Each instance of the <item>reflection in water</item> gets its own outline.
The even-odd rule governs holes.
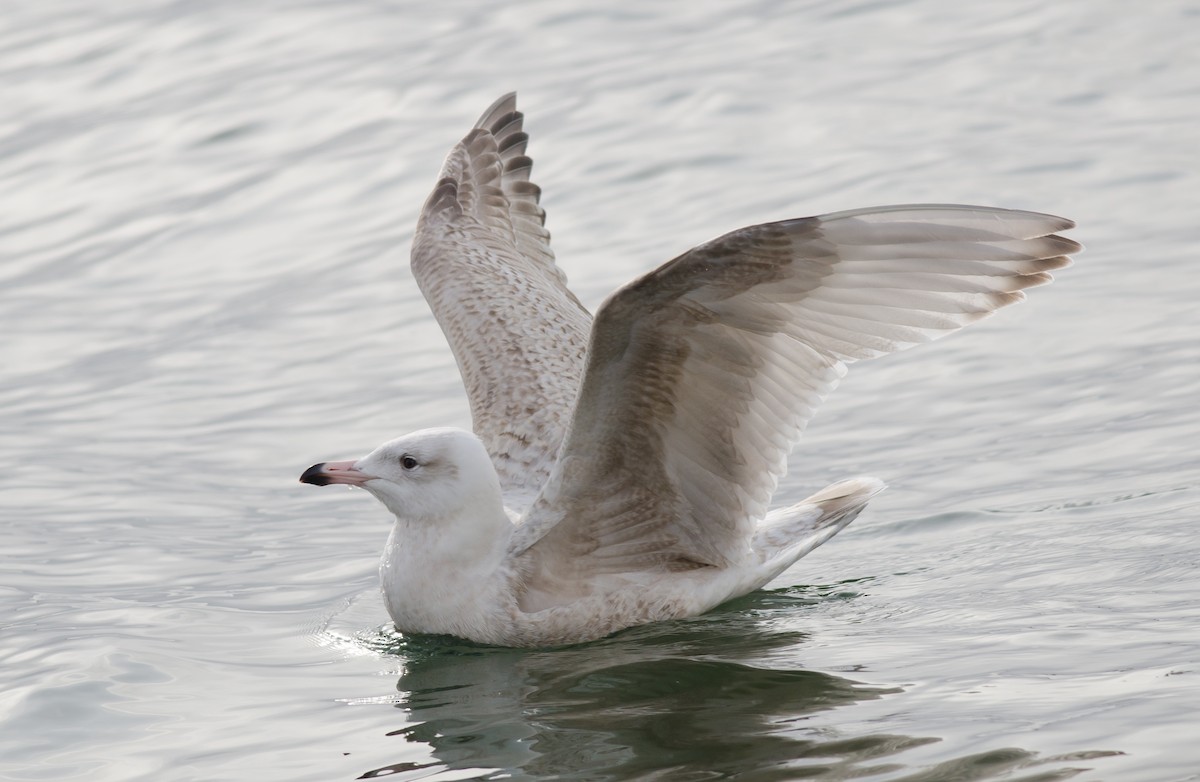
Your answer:
[[[365,642],[376,650],[401,658],[404,667],[393,703],[407,713],[409,725],[387,734],[429,746],[435,759],[421,764],[410,761],[369,769],[358,778],[425,778],[434,768],[450,771],[455,779],[482,778],[690,779],[734,775],[759,779],[860,779],[880,775],[900,781],[1005,779],[1038,782],[1066,779],[1082,771],[1079,762],[1117,753],[1081,753],[1048,758],[1016,747],[977,752],[914,770],[897,757],[907,750],[940,741],[937,737],[916,737],[886,733],[846,735],[813,716],[836,708],[904,692],[790,665],[807,636],[771,621],[817,596],[852,596],[843,583],[832,588],[803,588],[751,595],[709,615],[634,629],[598,642],[554,650],[519,650],[477,646],[448,638],[404,637],[383,630]]]
[[[770,662],[772,650],[793,649],[806,638],[797,631],[749,631],[744,603],[766,603],[780,596],[760,595],[707,617],[632,630],[593,644],[545,652],[477,647],[446,639],[410,638],[393,641],[391,651],[405,658],[405,671],[397,683],[399,705],[417,723],[392,733],[430,746],[441,767],[458,770],[499,771],[536,778],[580,774],[590,779],[626,779],[658,773],[730,773],[774,769],[786,779],[796,774],[845,777],[900,767],[862,766],[934,739],[880,734],[841,739],[804,725],[811,715],[839,706],[901,692],[815,671],[776,667]],[[374,778],[421,770],[419,764],[403,763],[367,771],[361,778]]]

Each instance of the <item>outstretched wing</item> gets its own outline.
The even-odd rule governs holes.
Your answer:
[[[452,149],[418,222],[412,253],[412,271],[447,338],[462,375],[470,403],[474,429],[490,453],[510,505],[522,510],[542,487],[562,442],[583,369],[590,315],[570,291],[550,249],[538,187],[529,180],[532,161],[525,154],[528,138],[522,129],[523,115],[516,110],[516,94],[505,95],[489,108],[466,137]]]
[[[916,205],[863,209],[740,229],[693,249],[612,295],[596,316],[582,388],[568,436],[553,475],[515,536],[514,554],[526,549],[532,588],[549,591],[561,576],[726,565],[746,553],[756,522],[764,516],[788,454],[821,400],[835,387],[850,362],[893,352],[940,337],[1024,298],[1023,289],[1051,281],[1050,270],[1066,266],[1079,244],[1051,233],[1074,226],[1069,220],[1041,214],[966,206]]]

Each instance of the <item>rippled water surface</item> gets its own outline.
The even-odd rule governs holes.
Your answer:
[[[11,780],[564,778],[974,780],[1200,780],[1200,519],[1200,224],[1200,65],[1194,3],[904,1],[760,3],[177,2],[10,2],[0,20],[0,427],[4,456],[0,496],[0,775]],[[411,226],[447,149],[498,94],[519,89],[559,259],[586,304],[695,243],[747,223],[884,203],[967,201],[1070,215],[1088,252],[1026,303],[941,344],[857,367],[811,425],[777,501],[787,503],[841,476],[875,474],[892,484],[848,530],[762,591],[697,619],[635,629],[589,645],[537,652],[488,649],[390,633],[374,582],[387,516],[367,495],[299,486],[296,475],[312,461],[355,456],[406,430],[470,423],[454,363],[406,268]]]

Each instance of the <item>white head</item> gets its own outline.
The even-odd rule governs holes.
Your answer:
[[[319,463],[306,470],[300,478],[301,482],[322,486],[337,483],[361,486],[377,498],[401,520],[413,522],[435,522],[440,519],[454,519],[467,512],[502,507],[501,491],[498,478],[489,456],[481,441],[473,433],[453,428],[437,428],[417,431],[385,443],[357,461]]]

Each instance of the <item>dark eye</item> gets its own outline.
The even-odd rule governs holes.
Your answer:
[[[420,463],[412,456],[407,454],[401,457],[400,462],[401,466],[406,470],[414,470]]]

